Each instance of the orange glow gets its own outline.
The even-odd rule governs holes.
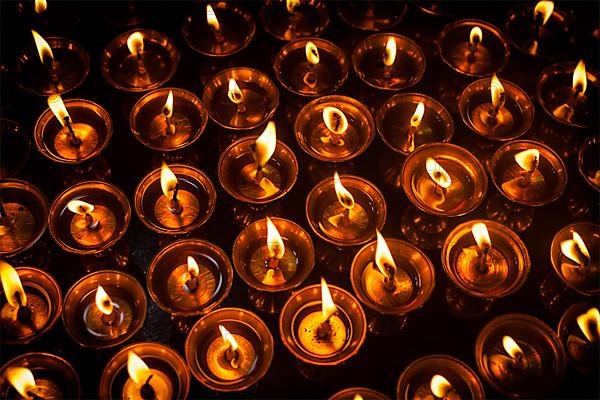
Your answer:
[[[353,400],[364,400],[362,396],[359,394],[355,394],[353,398]]]
[[[57,119],[63,127],[66,125],[65,119],[70,117],[62,99],[60,95],[56,94],[49,96],[47,101],[50,108],[52,112]]]
[[[223,338],[224,342],[229,344],[230,346],[231,351],[235,352],[238,348],[239,347],[237,342],[234,337],[223,325],[219,325],[219,329]]]
[[[54,59],[53,53],[49,45],[45,39],[38,33],[34,30],[31,30],[35,43],[41,62],[45,63],[50,60]]]
[[[79,200],[72,200],[67,204],[67,208],[72,212],[81,215],[85,215],[90,213],[94,211],[94,207],[92,204]]]
[[[178,183],[177,177],[175,175],[164,161],[163,161],[161,169],[161,179],[160,177],[161,188],[164,195],[169,198],[171,193],[175,190],[176,186]]]
[[[103,314],[108,315],[112,314],[114,306],[110,298],[102,286],[98,285],[95,297],[95,303],[97,307]]]
[[[34,389],[36,385],[34,377],[32,373],[28,368],[22,367],[8,367],[6,370],[5,375],[7,379],[10,383],[23,398],[28,399],[32,398],[28,392],[33,389]]]
[[[127,44],[128,48],[132,55],[137,56],[141,55],[144,51],[144,47],[143,36],[141,32],[134,32],[129,36],[127,40]]]
[[[35,0],[34,9],[36,14],[39,14],[37,15],[44,13],[47,9],[47,1],[45,0]]]
[[[430,177],[436,184],[445,189],[449,188],[451,186],[452,182],[450,175],[447,172],[440,164],[436,162],[433,158],[429,157],[426,161],[426,169]]]
[[[170,90],[165,103],[163,110],[164,115],[168,118],[171,118],[173,114],[173,94],[172,90]]]
[[[534,8],[534,17],[537,18],[539,14],[540,15],[542,16],[542,25],[545,25],[548,20],[552,14],[553,12],[554,6],[554,2],[552,1],[539,1]]]
[[[433,394],[438,398],[444,398],[448,392],[452,390],[452,386],[448,380],[442,375],[436,374],[431,378],[430,385],[430,389]]]
[[[197,277],[199,273],[199,267],[196,261],[192,256],[188,256],[187,259],[188,273],[193,277]]]
[[[311,64],[314,65],[318,64],[320,60],[320,58],[317,46],[312,42],[308,41],[305,46],[305,52],[307,61]]]
[[[470,34],[470,42],[472,45],[476,45],[482,41],[483,33],[480,27],[476,26],[471,29]]]
[[[273,154],[275,150],[277,141],[276,140],[276,126],[274,121],[269,121],[265,129],[261,135],[256,139],[255,143],[254,156],[257,166],[264,167],[267,163]]]
[[[331,316],[337,312],[337,308],[333,300],[330,292],[326,282],[324,278],[321,278],[322,305],[322,315],[324,321],[328,321]]]
[[[517,164],[524,170],[530,173],[536,170],[539,164],[540,154],[539,150],[535,149],[528,149],[515,154],[514,158]]]
[[[228,82],[228,99],[235,104],[240,104],[243,100],[243,93],[236,81],[232,78],[230,78]]]
[[[269,252],[269,256],[272,258],[280,259],[284,256],[285,250],[284,243],[276,227],[270,218],[266,216],[267,226],[267,244]]]
[[[425,106],[423,102],[419,102],[412,117],[411,116],[410,125],[415,128],[418,128],[421,124],[425,109]]]
[[[600,336],[600,312],[598,308],[594,307],[588,310],[583,314],[579,315],[576,319],[578,325],[581,330],[589,342],[595,342]]]
[[[375,262],[380,271],[386,278],[390,279],[394,277],[397,268],[394,261],[393,257],[385,240],[381,234],[376,228],[377,242],[375,254]]]
[[[289,13],[293,13],[295,10],[295,8],[301,4],[301,0],[286,0],[286,8]]]
[[[585,93],[587,86],[587,80],[585,64],[583,60],[580,60],[577,65],[574,71],[573,76],[573,89],[580,92],[581,94]]]
[[[515,360],[518,358],[523,357],[524,354],[521,348],[511,336],[503,336],[502,340],[502,344],[505,351],[510,355],[513,360]]]
[[[505,90],[503,86],[495,73],[493,73],[490,86],[491,94],[492,105],[497,109],[501,108],[505,102]]]
[[[484,223],[475,223],[472,228],[472,233],[477,244],[480,249],[483,249],[487,247],[491,246],[491,239],[487,227]]]
[[[396,42],[394,38],[395,37],[389,37],[386,43],[383,60],[385,67],[389,67],[393,65],[396,58],[397,48]]]
[[[341,205],[345,208],[349,210],[353,208],[355,203],[352,195],[342,184],[339,175],[336,170],[334,174],[334,186],[337,198]]]
[[[208,25],[212,27],[215,31],[220,31],[220,24],[212,7],[210,4],[207,4],[206,9],[207,21]]]
[[[590,258],[589,252],[585,243],[579,234],[575,230],[572,233],[572,239],[565,240],[560,243],[562,253],[568,258],[573,261],[579,265],[586,265]]]
[[[9,305],[15,308],[20,306],[17,300],[17,293],[20,300],[21,305],[25,306],[27,303],[27,298],[17,271],[9,264],[1,259],[0,262],[0,278],[5,296]]]
[[[334,134],[341,134],[345,133],[348,127],[348,122],[347,118],[343,112],[339,109],[335,107],[328,106],[323,109],[323,119],[327,128]]]
[[[140,387],[146,383],[152,374],[150,369],[147,365],[137,354],[132,351],[128,351],[127,370],[130,378]]]

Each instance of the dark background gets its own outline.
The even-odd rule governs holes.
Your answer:
[[[536,210],[533,226],[520,234],[530,252],[532,267],[527,283],[515,294],[496,302],[488,315],[473,319],[457,318],[449,312],[442,293],[448,282],[441,267],[439,250],[427,252],[436,267],[436,290],[423,308],[410,315],[405,329],[399,334],[387,337],[369,336],[359,354],[335,374],[335,379],[324,382],[309,382],[299,374],[293,356],[282,346],[277,325],[277,315],[259,314],[270,327],[276,343],[274,360],[266,377],[255,386],[240,394],[219,394],[206,389],[192,378],[190,398],[326,398],[345,387],[366,386],[394,397],[397,379],[405,367],[418,357],[433,354],[449,354],[462,360],[475,369],[474,342],[481,328],[494,317],[511,311],[536,315],[555,329],[561,316],[545,307],[540,296],[540,283],[547,277],[555,279],[549,256],[551,238],[562,227],[575,220],[566,205],[574,197],[589,205],[590,211],[576,219],[597,221],[598,193],[589,190],[576,169],[576,150],[585,137],[598,132],[593,130],[574,130],[554,125],[536,102],[536,123],[523,138],[542,139],[558,150],[570,149],[565,159],[569,173],[567,190],[556,202]],[[105,17],[122,8],[124,2],[49,0],[49,11],[41,18],[33,15],[33,1],[19,2],[2,0],[1,5],[1,38],[2,90],[0,98],[2,117],[16,120],[31,135],[36,120],[47,106],[45,98],[35,97],[15,88],[11,70],[20,51],[32,42],[31,27],[44,36],[63,36],[79,42],[91,56],[90,74],[82,86],[62,98],[84,98],[97,102],[110,112],[114,125],[112,141],[103,155],[112,168],[111,182],[122,188],[132,203],[134,189],[143,176],[158,165],[159,158],[135,140],[129,129],[128,120],[131,107],[141,95],[118,92],[105,82],[98,69],[101,50],[117,35],[132,28],[110,24]],[[139,26],[162,31],[175,41],[181,57],[177,73],[167,85],[188,89],[200,96],[206,80],[220,69],[231,66],[247,66],[257,68],[274,78],[271,61],[284,44],[265,33],[258,16],[260,2],[243,2],[253,15],[257,24],[256,36],[248,48],[240,54],[221,60],[200,56],[189,49],[180,33],[181,22],[190,11],[202,6],[195,2],[142,2],[142,7],[152,18]],[[504,28],[508,11],[524,2],[464,2],[465,11],[455,18],[427,16],[411,3],[402,22],[390,31],[406,35],[421,45],[427,56],[427,69],[420,83],[407,91],[425,93],[439,100],[441,88],[469,83],[441,63],[433,41],[446,23],[461,18],[481,18]],[[209,173],[218,190],[218,204],[214,214],[199,234],[230,252],[236,235],[243,229],[234,221],[234,201],[221,189],[216,174],[217,156],[232,137],[211,122],[183,162],[196,158],[198,166]],[[300,163],[299,179],[291,192],[280,201],[282,215],[299,223],[310,231],[304,213],[305,197],[318,179],[330,176],[331,171],[301,152],[293,136],[292,125],[300,105],[306,101],[288,93],[280,86],[281,102],[276,114],[278,137],[292,147]],[[94,398],[104,365],[119,348],[100,351],[80,348],[67,334],[60,322],[39,341],[26,346],[1,346],[1,363],[17,355],[31,351],[45,351],[65,357],[80,374],[83,397]],[[370,179],[385,193],[388,207],[388,219],[383,233],[387,237],[401,237],[400,218],[409,203],[402,191],[389,184],[384,170],[399,173],[402,161],[377,137],[366,153],[339,168]],[[569,60],[585,59],[588,68],[598,68],[598,39],[591,35],[598,27],[599,3],[595,1],[556,2],[556,8],[571,10],[577,23],[578,44]],[[158,235],[148,231],[134,215],[125,238],[131,247],[131,262],[127,269],[145,286],[145,274],[151,259],[159,247]],[[64,187],[65,169],[45,159],[33,148],[29,162],[17,177],[38,185],[51,202]],[[185,337],[174,329],[167,315],[149,299],[148,313],[143,329],[129,342],[154,341],[170,345],[182,354]],[[84,275],[79,258],[62,252],[46,232],[42,240],[49,246],[51,257],[48,269],[60,283],[64,294],[75,281]],[[509,64],[499,76],[522,86],[535,100],[535,82],[541,70],[551,62],[525,59],[513,48]],[[553,397],[562,398],[598,398],[600,393],[598,376],[584,376],[568,365],[563,383]],[[369,34],[349,27],[337,16],[335,1],[329,7],[331,23],[323,36],[339,45],[349,56],[357,43]],[[363,101],[373,110],[392,94],[369,90],[352,72],[339,93],[351,95]],[[347,273],[332,273],[327,263],[319,261],[306,284],[317,283],[320,276],[325,276],[329,283],[351,289]],[[247,298],[245,284],[236,276],[230,295],[223,305],[253,309]],[[452,142],[461,144],[477,153],[475,137],[454,113],[455,133]],[[456,222],[485,217],[486,199],[478,209]],[[486,385],[486,392],[489,398],[502,397]],[[562,306],[585,299],[572,295]],[[490,180],[488,197],[496,192]]]

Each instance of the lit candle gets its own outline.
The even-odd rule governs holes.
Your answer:
[[[181,310],[190,311],[198,310],[209,303],[215,296],[218,285],[217,278],[209,266],[205,265],[205,260],[203,256],[199,264],[195,257],[188,255],[186,258],[186,262],[173,268],[167,279],[166,288],[166,296],[168,296],[169,304]],[[184,249],[179,251],[186,251]]]
[[[160,184],[163,195],[159,197],[154,206],[154,212],[158,221],[164,226],[171,228],[183,227],[188,225],[198,217],[200,208],[198,198],[190,191],[181,189],[180,184],[177,177],[163,160],[161,169]]]
[[[469,44],[468,51],[466,59],[469,63],[475,62],[477,58],[476,53],[480,48],[479,44],[481,43],[483,38],[483,34],[482,29],[478,26],[476,26],[471,29],[469,36]],[[481,51],[487,51],[482,45],[481,47]]]
[[[305,47],[305,53],[307,64],[306,68],[307,70],[304,74],[302,80],[309,88],[313,89],[317,86],[318,80],[318,76],[315,70],[315,66],[319,65],[320,59],[319,51],[317,47],[312,41],[307,41]]]
[[[90,301],[83,311],[83,319],[86,329],[94,338],[102,340],[113,340],[126,333],[132,323],[132,310],[130,305],[122,298],[114,295],[111,297],[101,285],[97,285],[94,295],[94,301]]]
[[[510,336],[504,335],[501,340],[501,344],[505,354],[494,354],[489,357],[489,367],[493,376],[505,385],[512,385],[516,382],[521,381],[527,377],[529,368],[528,359],[519,344]]]
[[[566,98],[564,103],[555,108],[552,113],[557,119],[571,123],[577,107],[586,100],[585,94],[587,87],[587,75],[584,61],[580,60],[574,70],[573,74],[571,95]]]
[[[471,231],[477,246],[470,246],[463,249],[457,260],[458,269],[484,275],[488,272],[492,264],[492,259],[494,263],[495,268],[497,263],[501,263],[500,268],[504,267],[505,270],[508,270],[508,265],[502,254],[493,249],[491,239],[486,224],[481,222],[472,225]],[[468,267],[460,267],[465,264]]]
[[[404,148],[405,151],[410,153],[414,150],[415,146],[415,134],[419,133],[419,129],[418,129],[421,125],[423,117],[425,110],[425,106],[423,102],[419,101],[416,108],[414,113],[410,120],[409,127],[407,131],[407,139]]]
[[[579,331],[569,334],[566,340],[566,349],[569,355],[576,363],[579,367],[583,367],[583,370],[587,372],[586,364],[592,364],[597,363],[597,343],[600,336],[600,310],[596,307],[591,307],[581,314],[576,316],[576,325]],[[581,337],[583,333],[583,338]]]
[[[211,5],[207,3],[206,8],[206,13],[207,23],[211,29],[213,33],[215,42],[219,44],[223,43],[225,39],[224,38],[221,32],[221,27],[218,19]]]
[[[135,352],[130,350],[127,355],[127,369],[129,377],[125,383],[122,390],[122,398],[130,400],[168,400],[173,398],[173,389],[169,378],[165,373],[158,369],[150,368]]]
[[[238,113],[244,113],[248,110],[244,101],[244,95],[238,84],[235,79],[229,77],[228,84],[227,95],[229,99],[232,103],[236,105],[236,109]]]
[[[255,365],[257,356],[255,348],[251,341],[241,334],[232,333],[223,325],[218,325],[221,336],[213,340],[208,346],[206,353],[207,364],[210,371],[219,379],[226,381],[233,381],[243,379],[253,372]]]
[[[40,15],[47,11],[47,1],[45,0],[35,0],[34,6],[34,10],[36,14]]]
[[[552,15],[554,8],[554,2],[552,1],[543,0],[538,2],[535,6],[533,12],[533,24],[534,22],[533,36],[529,45],[526,50],[528,54],[534,55],[538,55],[539,43],[540,39],[543,34],[543,28],[546,24]]]
[[[593,261],[590,253],[585,242],[580,234],[576,231],[572,230],[572,239],[568,239],[560,242],[560,246],[561,252],[564,257],[560,257],[560,272],[564,278],[569,284],[588,289],[593,290],[592,288],[597,287],[599,270],[597,261]]]
[[[436,160],[429,156],[426,160],[425,168],[430,179],[430,181],[433,185],[431,192],[439,199],[436,203],[444,202],[445,198],[446,191],[452,186],[453,181],[450,175]]]
[[[50,380],[49,379],[41,378],[35,379],[31,370],[25,367],[8,367],[5,372],[5,376],[8,381],[24,399],[33,399],[38,400],[63,398],[63,394],[58,385]]]
[[[107,206],[99,204],[95,205],[80,200],[74,199],[67,203],[67,209],[76,215],[71,220],[69,226],[69,231],[74,240],[82,245],[90,247],[95,247],[103,245],[112,239],[117,229],[117,220],[115,214]]]
[[[144,79],[141,77],[146,77],[145,79],[148,80],[147,76],[148,74],[146,70],[144,59],[144,37],[142,33],[138,31],[131,34],[127,39],[127,46],[132,56],[135,58],[137,66],[137,71],[138,79]]]
[[[49,318],[49,311],[48,306],[42,298],[34,294],[26,295],[17,271],[11,265],[0,259],[0,279],[7,302],[1,309],[2,332],[7,334],[12,332],[22,330],[21,334],[31,334],[42,327]]]
[[[462,398],[456,391],[452,384],[442,375],[437,374],[432,376],[429,386],[430,391],[434,395],[436,399],[453,400],[459,400]]]
[[[58,92],[63,91],[63,86],[59,80],[56,70],[54,55],[51,48],[46,40],[38,33],[34,30],[31,30],[40,59],[42,63],[46,68],[48,72],[50,79],[52,83],[55,87]]]
[[[565,240],[560,243],[562,253],[568,260],[573,261],[578,268],[585,268],[589,264],[590,260],[590,254],[585,243],[580,235],[576,231],[572,231],[572,239]]]
[[[321,142],[335,146],[344,146],[346,143],[344,136],[348,128],[348,121],[346,115],[339,109],[335,107],[327,106],[323,108],[322,115],[326,130],[322,132],[323,136],[320,137]]]
[[[576,319],[578,326],[588,342],[590,343],[594,343],[599,340],[600,334],[600,310],[596,307],[592,307],[583,314],[579,315]]]
[[[517,153],[514,155],[514,159],[518,165],[522,170],[518,178],[518,184],[522,187],[529,187],[534,180],[537,184],[544,181],[544,177],[538,169],[540,161],[540,153],[538,149],[529,149]]]
[[[389,37],[386,43],[383,54],[384,74],[384,78],[389,79],[391,76],[390,68],[393,66],[396,59],[397,49],[396,41],[394,37]]]

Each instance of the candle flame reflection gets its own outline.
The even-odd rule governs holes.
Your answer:
[[[127,43],[128,48],[132,55],[136,56],[140,56],[144,51],[144,47],[143,36],[141,32],[137,31],[128,36]]]
[[[65,119],[69,119],[70,121],[70,116],[68,112],[60,95],[55,94],[48,97],[47,102],[52,112],[57,119],[63,127],[66,125]]]
[[[161,187],[163,194],[168,198],[170,198],[170,193],[174,191],[178,183],[177,177],[171,170],[166,163],[163,161],[161,169],[161,175],[160,179]]]
[[[580,235],[576,231],[572,231],[572,239],[565,240],[560,243],[562,253],[568,258],[573,261],[579,265],[586,265],[590,258],[590,254],[585,243]]]
[[[375,255],[375,260],[376,264],[380,271],[386,278],[391,279],[394,277],[397,268],[394,261],[393,257],[385,240],[381,234],[378,229],[376,229],[377,241]]]
[[[595,342],[600,336],[600,312],[598,308],[594,307],[588,310],[583,314],[579,315],[576,319],[578,325],[587,340],[591,343]]]
[[[476,26],[471,29],[470,34],[470,42],[472,45],[476,45],[482,41],[483,33],[481,28],[477,26]]]
[[[505,351],[510,355],[513,360],[523,357],[524,354],[521,348],[511,336],[503,336],[502,340],[502,344]]]
[[[276,126],[274,121],[269,121],[265,129],[261,135],[256,139],[255,144],[253,155],[256,163],[258,167],[264,167],[272,156],[275,150],[277,142],[276,137]]]
[[[269,252],[269,256],[272,258],[280,259],[284,256],[285,250],[284,243],[280,234],[275,225],[269,217],[266,217],[267,229],[267,244]]]
[[[317,47],[313,42],[309,41],[308,41],[305,46],[305,52],[307,61],[311,64],[314,65],[318,64],[320,61],[320,57],[319,52]]]
[[[345,208],[349,210],[353,208],[355,203],[352,194],[344,187],[342,183],[339,175],[337,171],[334,174],[334,186],[337,198],[341,205]]]
[[[448,380],[442,375],[436,374],[431,378],[430,385],[430,389],[434,396],[438,398],[444,398],[451,389],[452,391],[452,386]]]
[[[321,278],[321,284],[322,306],[322,311],[323,321],[328,321],[331,316],[337,312],[337,308],[333,300],[327,284],[324,278]]]
[[[430,157],[426,159],[426,169],[430,177],[436,184],[445,189],[449,188],[451,186],[452,182],[450,175],[447,172],[440,164],[436,162],[433,158]]]
[[[328,106],[324,108],[322,113],[324,122],[327,128],[333,133],[339,135],[345,133],[348,127],[348,122],[347,118],[343,112],[339,109],[335,107]]]
[[[31,395],[27,393],[36,387],[36,383],[33,374],[30,369],[23,367],[10,367],[6,369],[5,375],[7,379],[10,383],[21,396],[26,399],[30,399]]]
[[[101,285],[98,285],[95,297],[95,303],[97,307],[103,314],[107,315],[111,315],[114,307],[112,302],[110,298],[106,292]]]
[[[418,128],[421,124],[425,109],[425,106],[423,102],[419,102],[412,117],[411,116],[410,125],[415,128]]]
[[[215,31],[219,31],[220,29],[220,24],[212,7],[210,4],[207,4],[206,9],[207,21],[208,25],[212,27]]]
[[[549,1],[543,0],[545,1],[540,1],[535,5],[534,10],[534,18],[538,19],[539,14],[542,18],[541,25],[545,25],[548,20],[553,13],[554,5],[554,1]]]
[[[491,94],[492,105],[497,109],[501,108],[504,105],[506,97],[505,94],[505,90],[503,86],[495,73],[493,73],[490,86]]]
[[[35,1],[34,7],[35,13],[39,15],[43,13],[47,10],[47,1],[45,0],[35,0]]]
[[[585,64],[583,60],[580,60],[577,65],[574,71],[573,76],[573,81],[572,86],[574,90],[582,94],[585,93],[587,86],[587,80]]]
[[[90,213],[94,211],[94,207],[92,204],[79,200],[74,199],[76,200],[72,200],[67,203],[67,208],[72,212],[81,215],[85,215]]]
[[[385,67],[389,67],[393,65],[396,58],[397,48],[396,42],[394,37],[389,37],[386,43],[383,60]]]
[[[53,53],[47,41],[38,33],[34,30],[31,30],[35,43],[40,59],[43,64],[54,59]]]
[[[515,154],[514,158],[516,162],[521,168],[530,173],[537,169],[539,162],[540,158],[540,154],[539,150],[535,149],[528,149]]]
[[[477,245],[481,250],[491,245],[491,239],[487,227],[484,223],[477,223],[472,226],[472,233]]]
[[[225,343],[229,344],[231,351],[235,352],[238,348],[239,347],[237,342],[234,337],[223,325],[219,325],[219,329]]]
[[[128,351],[127,356],[128,356],[127,363],[127,369],[129,377],[140,387],[146,383],[152,374],[150,369],[147,365],[137,354],[132,351]]]
[[[0,259],[0,279],[7,302],[10,306],[15,308],[21,305],[24,306],[27,304],[27,298],[17,271],[8,263]]]

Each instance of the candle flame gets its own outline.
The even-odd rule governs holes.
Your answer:
[[[170,197],[170,193],[175,190],[176,186],[178,183],[177,177],[175,175],[164,161],[163,161],[161,169],[161,175],[160,179],[161,187],[163,193],[166,197]]]
[[[583,94],[586,90],[587,86],[587,80],[585,64],[583,60],[580,60],[577,65],[574,71],[573,76],[573,82],[572,86],[574,90],[578,91]]]
[[[193,256],[188,256],[187,259],[187,265],[188,269],[187,270],[189,274],[193,277],[197,277],[199,273],[199,267],[196,261]]]
[[[487,227],[484,223],[477,223],[472,226],[472,233],[478,247],[482,250],[487,247],[491,246],[491,239]]]
[[[232,78],[230,78],[228,82],[228,99],[235,104],[240,104],[243,100],[243,93],[236,81]]]
[[[35,13],[39,15],[43,13],[47,10],[47,1],[45,0],[35,0],[35,1],[34,7]]]
[[[534,8],[534,18],[538,19],[538,15],[542,15],[542,25],[545,25],[548,20],[553,13],[554,5],[554,1],[549,1],[543,0],[545,1],[539,1]]]
[[[19,304],[18,297],[24,307],[27,303],[27,298],[17,271],[8,263],[0,259],[0,278],[5,296],[9,305],[16,308]]]
[[[219,329],[223,338],[224,342],[230,345],[230,349],[235,352],[238,348],[239,347],[237,342],[234,337],[223,325],[219,325]]]
[[[108,315],[112,314],[114,307],[112,301],[106,292],[101,285],[98,285],[95,297],[95,303],[97,307],[103,314]]]
[[[48,61],[54,59],[53,53],[49,45],[45,39],[38,33],[35,30],[31,30],[35,43],[41,62],[45,64]]]
[[[81,215],[85,215],[90,213],[94,211],[94,207],[92,204],[79,200],[74,199],[74,200],[69,201],[67,204],[67,208],[72,212]]]
[[[352,195],[343,185],[339,176],[337,170],[334,174],[334,186],[337,198],[341,205],[345,208],[349,210],[353,208],[355,203]]]
[[[385,67],[389,67],[393,65],[396,58],[397,49],[396,42],[394,37],[389,37],[386,43],[383,60]]]
[[[129,377],[140,387],[146,383],[148,379],[152,374],[150,369],[146,363],[134,352],[130,350],[127,354],[128,357],[127,362],[127,369]]]
[[[212,27],[215,31],[220,31],[220,24],[212,7],[210,4],[207,4],[206,9],[207,21],[208,25]]]
[[[163,110],[164,115],[168,118],[171,118],[173,114],[173,93],[170,89]]]
[[[375,262],[378,268],[384,277],[390,279],[394,277],[397,268],[394,261],[393,257],[385,240],[381,233],[376,229],[377,240],[375,256]]]
[[[434,396],[438,398],[445,398],[446,394],[453,388],[449,381],[442,375],[436,374],[431,378],[430,385],[430,389]]]
[[[339,109],[335,107],[328,106],[323,109],[322,115],[326,126],[332,133],[337,134],[341,134],[345,133],[348,127],[348,122],[347,118],[343,112]]]
[[[313,42],[309,41],[308,41],[305,46],[305,52],[307,61],[311,64],[314,65],[318,64],[320,60],[320,57],[319,52],[317,47]]]
[[[483,34],[482,29],[478,26],[476,26],[471,29],[470,34],[470,42],[472,45],[476,45],[482,41]]]
[[[267,244],[269,252],[269,256],[272,258],[281,259],[285,253],[285,249],[283,240],[275,225],[269,217],[266,217],[267,225]]]
[[[575,230],[572,233],[572,239],[565,240],[560,243],[562,253],[568,258],[573,261],[579,265],[586,265],[590,258],[589,252],[585,243],[579,234]]]
[[[301,0],[286,0],[286,8],[289,13],[293,13],[295,10],[295,8],[301,4]]]
[[[417,105],[417,106],[413,115],[410,121],[410,125],[415,128],[418,128],[421,124],[425,109],[425,107],[424,103],[420,101]]]
[[[521,168],[530,173],[534,171],[538,167],[540,158],[540,154],[539,150],[535,149],[528,149],[515,154],[514,158],[517,163]]]
[[[588,310],[583,314],[579,315],[576,319],[578,325],[581,330],[588,341],[592,343],[596,341],[600,336],[600,312],[598,308],[594,307]]]
[[[491,92],[492,105],[497,109],[501,108],[504,105],[506,97],[505,94],[505,90],[503,86],[495,73],[493,73],[491,80],[490,88]]]
[[[60,95],[56,94],[52,94],[54,95],[49,96],[47,102],[52,112],[57,119],[63,127],[66,125],[65,119],[68,118],[70,119],[70,116],[68,112]]]
[[[127,43],[128,48],[132,55],[137,56],[141,55],[144,51],[144,47],[143,36],[141,32],[137,31],[128,36]]]
[[[440,164],[436,162],[433,158],[430,157],[426,159],[426,169],[431,179],[438,185],[445,189],[449,188],[451,186],[452,182],[450,175],[447,172]]]
[[[324,278],[321,278],[321,284],[322,306],[322,315],[324,321],[328,321],[331,316],[337,312],[337,308],[333,300],[327,284]]]
[[[274,121],[269,121],[265,129],[261,135],[256,139],[255,143],[254,152],[254,156],[257,166],[264,167],[272,156],[275,150],[277,142],[276,137],[276,126]]]
[[[8,367],[5,373],[6,378],[10,383],[22,397],[29,400],[31,396],[28,392],[36,387],[36,383],[33,374],[30,369],[23,367]]]
[[[359,394],[355,394],[353,398],[353,400],[364,400],[362,396]]]
[[[510,355],[513,360],[515,360],[520,357],[523,357],[524,354],[521,348],[511,336],[503,336],[502,340],[502,344],[505,351]]]

